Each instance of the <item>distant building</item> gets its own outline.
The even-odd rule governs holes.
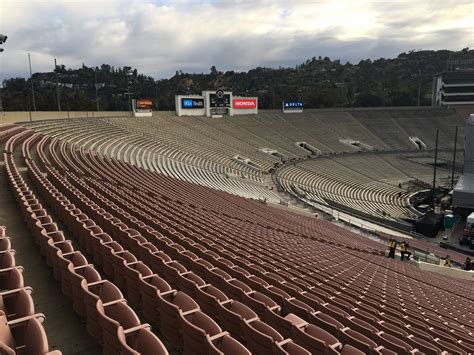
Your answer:
[[[433,79],[433,87],[432,106],[443,106],[450,105],[448,106],[463,105],[474,105],[474,71],[454,71],[450,72],[445,72],[435,75]]]

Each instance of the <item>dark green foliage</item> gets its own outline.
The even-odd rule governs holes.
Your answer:
[[[283,100],[296,99],[304,101],[307,108],[393,106],[409,106],[417,104],[418,83],[421,85],[421,105],[431,105],[432,75],[447,70],[447,60],[474,60],[474,50],[465,49],[455,52],[446,50],[432,51],[412,51],[404,53],[393,59],[362,60],[357,64],[342,64],[337,60],[319,56],[293,68],[268,68],[258,67],[247,72],[221,71],[212,65],[208,74],[190,74],[177,70],[173,77],[157,81],[150,77],[140,74],[131,67],[115,68],[107,64],[94,68],[90,68],[84,65],[78,69],[68,69],[63,66],[57,66],[61,84],[61,105],[63,110],[96,110],[95,79],[98,84],[100,110],[128,110],[128,103],[126,94],[129,84],[134,97],[155,99],[160,110],[174,110],[174,96],[178,94],[199,93],[203,90],[221,88],[232,90],[237,96],[259,96],[259,108],[280,108]],[[30,81],[22,78],[12,78],[4,82],[3,103],[5,111],[26,110],[32,107]],[[55,72],[49,73],[36,73],[33,77],[36,95],[37,110],[57,110],[55,79]]]

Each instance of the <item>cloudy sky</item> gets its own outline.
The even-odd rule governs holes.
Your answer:
[[[208,72],[211,65],[216,65],[219,70],[246,70],[258,66],[294,66],[314,56],[322,56],[354,62],[367,58],[391,57],[411,49],[449,49],[458,50],[465,47],[474,47],[474,0],[418,1],[414,0],[368,1],[364,0],[316,1],[223,0],[217,1],[184,0],[180,1],[98,0],[0,0],[0,32],[9,36],[0,57],[0,80],[13,76],[28,76],[27,52],[31,53],[34,71],[52,70],[54,58],[68,67],[76,67],[84,63],[89,66],[107,63],[117,66],[129,65],[156,78],[167,78],[179,69],[188,72]]]

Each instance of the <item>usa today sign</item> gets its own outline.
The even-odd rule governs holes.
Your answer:
[[[283,101],[283,112],[286,113],[299,113],[303,112],[304,103],[301,101]]]

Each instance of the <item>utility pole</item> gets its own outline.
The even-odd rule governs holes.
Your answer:
[[[56,59],[54,59],[55,68],[56,76],[56,85],[57,97],[58,111],[61,111],[60,95],[59,82],[59,76],[57,64]]]
[[[28,53],[29,68],[30,74],[31,89],[32,95],[33,110],[36,111],[35,95],[34,88],[33,80],[32,75],[31,61],[30,57],[30,53]]]
[[[97,112],[101,111],[99,109],[99,101],[98,92],[97,75],[97,71],[95,68],[94,72],[95,88],[96,100]]]

